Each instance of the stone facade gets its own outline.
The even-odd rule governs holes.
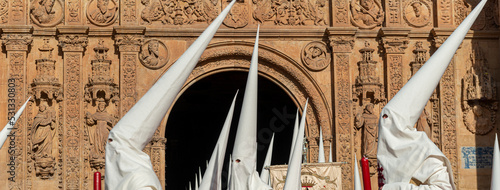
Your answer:
[[[0,21],[2,48],[0,59],[0,115],[6,122],[29,96],[33,97],[16,125],[15,134],[0,151],[0,166],[7,171],[0,173],[0,189],[91,189],[93,172],[104,170],[103,141],[113,126],[188,47],[229,2],[213,0],[181,1],[177,0],[0,0]],[[310,106],[306,131],[309,161],[317,160],[319,127],[322,127],[327,158],[332,147],[334,161],[342,162],[341,187],[350,190],[353,182],[354,155],[361,159],[362,154],[369,153],[373,186],[377,185],[376,160],[371,153],[374,146],[368,138],[375,138],[376,119],[381,109],[444,41],[479,1],[469,0],[329,0],[274,1],[268,0],[238,0],[186,83],[186,89],[198,80],[221,71],[248,70],[257,24],[262,25],[259,55],[259,73],[285,90],[299,108],[309,98]],[[456,185],[460,189],[489,189],[491,158],[494,135],[498,130],[498,95],[496,85],[500,80],[499,52],[499,0],[490,0],[458,51],[423,113],[417,128],[426,132],[452,163]],[[154,169],[161,181],[165,183],[165,125],[167,116],[151,142],[144,151],[151,156]]]

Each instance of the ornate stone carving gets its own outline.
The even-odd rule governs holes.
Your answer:
[[[60,35],[59,38],[59,44],[64,52],[82,52],[86,47],[88,43],[88,39],[86,36],[82,35],[76,35],[70,34],[72,35]]]
[[[35,60],[37,67],[37,76],[33,80],[33,84],[32,82],[31,87],[35,99],[40,100],[41,98],[45,98],[52,101],[52,100],[57,99],[57,101],[62,101],[62,88],[58,78],[55,75],[55,65],[56,61],[52,57],[52,52],[54,48],[50,47],[49,43],[49,39],[44,39],[44,45],[40,48],[38,48],[40,52],[39,59]]]
[[[118,46],[120,52],[139,52],[143,43],[143,38],[142,36],[130,35],[120,35],[116,37],[116,40],[115,45]]]
[[[23,22],[25,14],[25,3],[22,1],[24,0],[14,0],[10,2],[11,4],[10,14],[10,18],[12,22],[11,24],[17,23],[20,24]]]
[[[499,24],[498,15],[498,5],[495,0],[491,0],[493,1],[488,1],[483,9],[476,19],[476,20],[470,29],[475,30],[482,30],[486,29],[487,30],[498,29]],[[459,1],[460,0],[455,0],[454,4],[455,6],[455,25],[459,25],[476,5],[480,2],[476,1],[468,2],[463,0]]]
[[[122,70],[121,77],[122,81],[121,86],[122,90],[121,107],[122,107],[121,111],[121,115],[125,115],[128,111],[134,105],[137,100],[137,90],[136,92],[137,79],[136,66],[137,54],[129,53],[124,53],[122,56],[123,61],[122,66]]]
[[[328,48],[324,42],[316,41],[308,43],[302,50],[301,57],[301,58],[304,65],[309,69],[313,71],[320,71],[324,69],[330,64],[331,58],[331,54]]]
[[[354,25],[361,28],[366,29],[370,29],[381,25],[384,20],[384,12],[380,0],[352,0],[350,5],[351,13],[351,20]]]
[[[166,45],[161,41],[152,39],[154,40],[151,40],[147,41],[142,45],[141,49],[140,58],[141,63],[146,67],[150,69],[159,69],[166,65],[168,63],[170,54],[168,49]]]
[[[421,0],[414,0],[407,3],[404,9],[404,18],[407,23],[411,26],[416,27],[423,27],[429,25],[432,15],[431,11],[432,9],[428,2]]]
[[[498,109],[497,92],[496,83],[490,74],[490,71],[487,65],[487,61],[484,56],[483,53],[478,44],[473,44],[473,50],[468,61],[472,66],[467,72],[462,81],[463,82],[462,97],[463,120],[465,125],[470,132],[477,135],[486,135],[492,130],[496,123],[496,112]]]
[[[81,17],[81,5],[80,0],[67,0],[66,3],[67,1],[68,18],[68,22],[71,23],[80,23]]]
[[[387,24],[388,26],[395,25],[399,25],[401,22],[401,0],[388,0],[387,2],[386,0],[387,6]]]
[[[132,24],[137,22],[137,17],[136,4],[136,0],[126,0],[122,1],[122,12],[123,22],[126,23]]]
[[[8,19],[9,13],[9,1],[7,0],[1,0],[0,3],[0,23],[4,23],[3,24],[7,23],[9,18]]]
[[[409,38],[403,37],[385,37],[383,38],[384,44],[384,46],[386,53],[391,54],[397,53],[399,54],[403,54],[405,50],[408,46],[409,40]]]
[[[267,21],[273,21],[275,25],[290,25],[294,26],[299,25],[311,25],[322,26],[327,25],[328,7],[328,1],[324,0],[305,0],[279,1],[257,0],[253,0],[254,10],[253,15],[254,19],[260,23],[263,23]]]
[[[118,14],[118,4],[114,1],[116,0],[92,0],[88,3],[87,10],[87,17],[91,23],[100,26],[106,26],[110,25],[114,23],[118,17],[117,12]]]
[[[336,8],[335,15],[335,22],[336,24],[347,25],[349,20],[348,9],[348,5],[349,7],[348,1],[344,0],[335,0],[334,2],[333,0],[334,6],[335,10]]]
[[[437,13],[438,22],[438,26],[443,26],[450,25],[454,24],[452,22],[452,0],[438,0],[437,3],[437,7],[438,15]]]
[[[249,19],[249,9],[247,5],[243,3],[236,3],[231,9],[229,13],[226,17],[223,23],[228,27],[233,28],[242,28],[248,25]]]
[[[370,44],[367,42],[365,42],[365,47],[358,51],[362,54],[362,60],[358,62],[359,68],[359,76],[356,77],[353,94],[354,96],[354,100],[360,102],[361,106],[363,106],[367,103],[372,103],[377,104],[377,103],[385,101],[384,95],[383,86],[379,78],[376,73],[376,67],[377,62],[373,60],[373,55],[374,49],[370,48]]]
[[[32,43],[33,39],[31,35],[29,34],[4,34],[6,35],[2,35],[2,41],[7,51],[26,51],[28,50],[28,46]]]
[[[363,128],[362,139],[363,139],[362,144],[362,155],[367,157],[371,159],[376,159],[377,154],[378,132],[378,121],[379,117],[374,113],[374,104],[368,102],[364,107],[362,113],[358,113],[355,118],[354,121],[355,128],[358,130]]]
[[[89,78],[89,82],[85,88],[85,98],[87,102],[91,102],[95,103],[98,98],[102,98],[106,101],[118,101],[118,87],[113,78],[111,74],[110,68],[112,61],[107,59],[107,52],[110,48],[104,47],[104,41],[100,39],[98,46],[94,48],[95,54],[95,59],[91,60],[92,68],[92,74]]]
[[[187,1],[181,0],[141,0],[145,7],[141,13],[141,17],[145,24],[151,24],[157,20],[163,24],[175,25],[192,24],[196,22],[204,22],[209,23],[213,21],[217,16],[219,11],[217,5],[216,7],[218,1],[196,0],[191,0]]]
[[[346,53],[351,52],[351,51],[354,46],[354,37],[338,36],[333,36],[329,37],[329,39],[331,48],[332,46],[333,52],[342,52]]]
[[[403,72],[402,67],[403,69],[403,57],[402,55],[407,47],[409,39],[405,37],[383,37],[384,46],[387,58],[387,80],[388,84],[387,85],[388,99],[392,98],[403,86],[404,82],[402,74]]]
[[[62,22],[62,21],[64,17],[64,9],[63,2],[60,0],[32,0],[30,10],[30,15],[32,22],[39,26],[50,27],[54,26]]]
[[[33,157],[35,164],[36,175],[43,179],[47,179],[51,177],[54,173],[55,159],[53,151],[53,142],[55,138],[56,126],[56,114],[52,106],[49,105],[46,100],[41,99],[40,102],[38,114],[35,116],[31,130],[32,144]]]

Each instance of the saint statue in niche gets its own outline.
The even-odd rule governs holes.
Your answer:
[[[32,5],[31,10],[31,11],[33,18],[41,24],[45,24],[49,23],[53,21],[56,13],[54,9],[53,9],[55,4],[55,0],[35,0]]]
[[[110,114],[106,112],[106,103],[104,100],[100,99],[97,104],[97,108],[95,113],[91,114],[87,111],[86,117],[86,121],[88,125],[88,131],[89,139],[91,146],[91,152],[92,158],[97,159],[104,157],[105,151],[105,147],[109,133],[115,123],[115,118]]]
[[[114,2],[115,1],[109,0],[96,0],[95,7],[95,8],[89,10],[90,15],[89,13],[88,15],[91,21],[95,24],[100,25],[104,25],[111,24],[116,18],[116,13],[118,8]],[[90,5],[93,3],[89,3],[89,9]]]
[[[351,3],[351,8],[352,18],[355,24],[360,27],[363,28],[371,28],[379,25],[382,24],[384,18],[383,11],[381,7],[379,2],[375,0],[352,0]]]
[[[40,101],[39,112],[35,117],[33,122],[33,126],[31,130],[32,142],[32,148],[35,157],[41,158],[45,157],[46,158],[52,158],[52,147],[53,139],[55,135],[55,127],[56,115],[54,109],[50,108],[45,100]]]
[[[157,69],[163,67],[168,61],[168,51],[165,45],[161,42],[157,40],[151,40],[142,46],[142,50],[140,55],[140,59],[144,66],[151,69]]]
[[[371,103],[367,103],[362,113],[357,114],[355,118],[355,125],[356,129],[363,128],[362,139],[362,154],[369,158],[376,158],[377,151],[378,131],[378,116],[373,113],[374,105]]]

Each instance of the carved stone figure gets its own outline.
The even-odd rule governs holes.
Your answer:
[[[114,0],[93,0],[93,1],[89,3],[89,7],[87,11],[87,14],[90,21],[95,24],[101,26],[105,26],[111,24],[116,20],[117,16],[117,12],[118,8]]]
[[[412,26],[417,27],[422,27],[428,25],[428,23],[430,23],[431,10],[428,4],[422,1],[417,0],[419,1],[414,1],[407,4],[405,8],[404,17],[407,22]]]
[[[36,20],[40,23],[44,24],[49,23],[54,19],[55,15],[55,10],[53,10],[54,4],[55,4],[55,0],[35,0],[32,5],[31,9],[31,13]]]
[[[236,3],[238,4],[233,5],[229,13],[226,17],[223,23],[227,26],[233,28],[242,28],[248,25],[248,21],[249,13],[247,5],[240,3]]]
[[[312,70],[317,71],[325,69],[330,63],[331,56],[326,46],[327,45],[322,42],[311,42],[304,47],[301,54],[304,65],[308,68]]]
[[[48,105],[46,101],[41,101],[38,114],[34,117],[33,126],[31,130],[32,140],[32,149],[34,153],[35,157],[40,157],[38,158],[47,157],[52,157],[52,146],[53,140],[55,133],[55,124],[56,118],[55,111],[51,109]]]
[[[378,133],[378,116],[374,114],[373,108],[374,110],[374,105],[370,103],[367,103],[362,113],[357,114],[355,118],[355,122],[354,122],[356,129],[363,128],[362,138],[363,140],[362,144],[363,148],[362,154],[370,158],[376,158],[377,151]]]
[[[384,19],[384,11],[382,10],[381,3],[377,0],[355,0],[351,1],[351,11],[353,24],[361,28],[372,28],[381,25]]]
[[[168,61],[168,57],[169,55],[167,47],[161,42],[157,40],[151,40],[147,42],[142,46],[142,50],[140,55],[140,59],[143,65],[148,68],[153,69],[158,69],[164,66]]]
[[[217,1],[213,1],[207,2],[203,0],[144,0],[142,2],[145,6],[141,13],[141,17],[146,24],[151,24],[155,21],[159,21],[163,24],[171,24],[175,25],[192,24],[196,22],[205,22],[209,23],[213,21],[218,14],[218,8],[216,7]]]
[[[316,0],[315,2],[310,0],[293,0],[289,1],[271,0],[272,1],[264,0],[253,0],[254,8],[253,16],[255,20],[261,23],[268,21],[273,21],[275,25],[316,25],[321,26],[327,24],[326,19],[326,15],[328,6],[325,0]]]
[[[103,99],[97,102],[97,108],[95,113],[91,114],[87,111],[86,118],[86,122],[88,125],[88,133],[91,146],[91,155],[93,159],[100,159],[104,158],[105,151],[105,147],[109,133],[115,123],[115,118],[110,114],[106,112],[106,103]]]

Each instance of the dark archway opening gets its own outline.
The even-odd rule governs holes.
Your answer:
[[[219,73],[209,76],[195,83],[182,94],[175,104],[169,116],[166,128],[167,145],[166,150],[166,177],[167,189],[185,189],[190,181],[194,184],[195,176],[200,166],[203,173],[207,162],[211,155],[235,93],[240,90],[236,103],[228,144],[222,178],[223,189],[225,190],[229,156],[232,151],[248,73],[235,71]],[[284,164],[288,162],[296,111],[296,106],[288,95],[281,88],[271,81],[259,75],[258,110],[258,129],[257,133],[258,149],[257,171],[261,170],[273,131],[275,134],[275,138],[272,165]]]

